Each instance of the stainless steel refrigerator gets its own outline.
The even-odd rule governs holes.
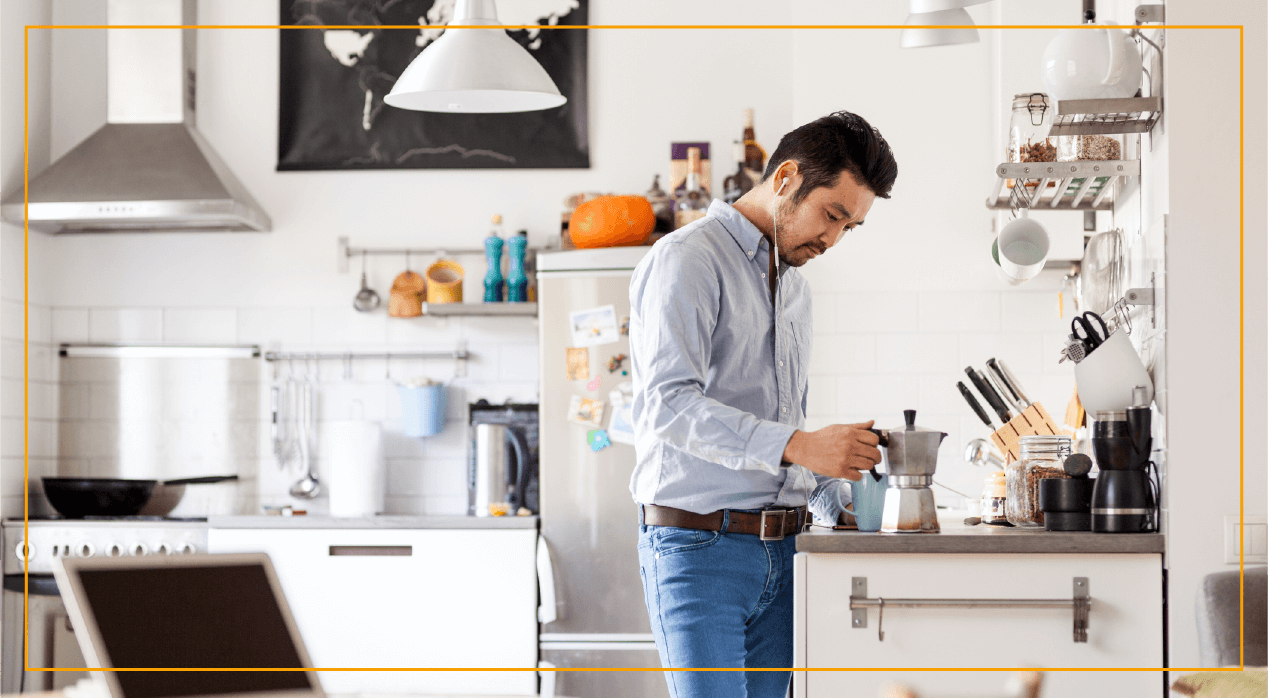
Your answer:
[[[613,407],[608,394],[630,378],[628,358],[610,372],[609,361],[620,355],[630,355],[628,337],[620,327],[629,315],[629,284],[632,272],[649,247],[543,253],[537,257],[540,346],[540,508],[542,543],[539,549],[542,595],[541,662],[553,667],[660,667],[645,607],[637,560],[638,513],[628,487],[635,460],[633,446],[616,441],[596,452],[587,435],[600,427],[570,420],[569,411],[574,397],[605,401],[600,428],[609,429]],[[654,671],[633,672],[544,672],[541,693],[581,698],[654,698],[668,695],[663,673]],[[579,356],[578,344],[600,342],[585,348],[587,356]]]

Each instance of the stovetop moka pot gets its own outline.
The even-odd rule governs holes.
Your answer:
[[[937,464],[938,448],[948,434],[915,425],[916,410],[904,410],[905,424],[902,428],[875,431],[881,439],[881,445],[887,449],[888,483],[882,517],[881,532],[904,533],[936,533],[941,531],[937,521],[935,501],[930,487]]]

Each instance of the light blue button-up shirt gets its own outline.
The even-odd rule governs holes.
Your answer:
[[[768,280],[770,245],[759,230],[735,208],[715,199],[706,216],[659,240],[635,270],[630,287],[630,337],[637,461],[630,485],[635,502],[672,507],[703,514],[720,510],[810,505],[817,517],[834,523],[850,493],[845,481],[816,475],[798,464],[781,467],[782,453],[795,430],[804,427],[812,326],[810,287],[799,271],[781,263],[776,301],[773,305]]]

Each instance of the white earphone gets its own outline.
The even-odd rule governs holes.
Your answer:
[[[786,186],[788,179],[786,176],[781,182],[780,186],[776,193],[777,196],[781,194],[784,187]]]
[[[775,255],[774,266],[774,280],[776,291],[776,299],[778,299],[779,283],[779,265],[780,261],[778,256],[779,252],[777,234],[777,220],[778,206],[776,206],[776,211],[772,213],[772,225],[773,229],[772,238],[772,247],[771,254]],[[784,177],[781,182],[776,192],[776,197],[780,196],[788,181],[788,177]],[[778,316],[778,303],[776,303],[776,319]]]

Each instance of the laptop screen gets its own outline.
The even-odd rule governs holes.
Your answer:
[[[78,575],[111,665],[116,668],[157,668],[302,667],[302,663],[263,564],[219,564],[209,561],[207,566],[183,566],[124,569],[80,569]],[[155,698],[301,690],[313,690],[306,672],[120,672],[115,673],[125,698]]]

